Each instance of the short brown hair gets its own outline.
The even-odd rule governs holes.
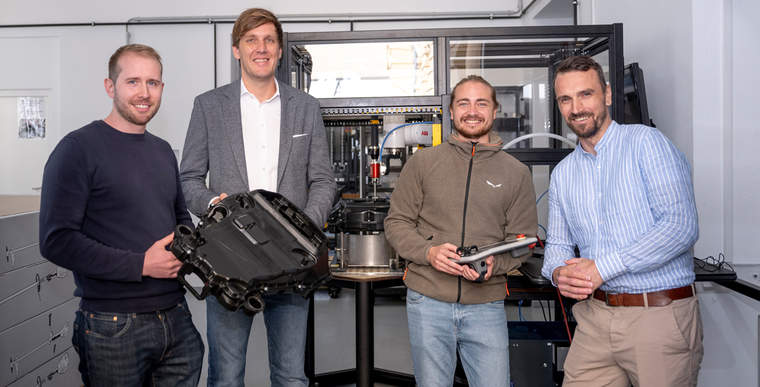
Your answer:
[[[456,91],[459,86],[467,82],[478,82],[483,84],[487,86],[491,91],[491,98],[494,104],[494,108],[495,110],[499,108],[499,104],[496,98],[496,92],[493,86],[487,81],[482,77],[478,75],[471,74],[464,78],[459,81],[452,90],[451,95],[451,99],[449,109],[453,108],[454,101],[456,100]]]
[[[265,9],[259,8],[250,8],[241,13],[234,24],[232,34],[233,43],[231,44],[235,47],[239,47],[239,41],[247,32],[260,26],[268,23],[272,23],[276,29],[278,42],[279,46],[282,47],[283,36],[283,32],[281,24],[273,13]]]
[[[118,64],[120,57],[127,53],[134,53],[141,56],[155,59],[159,63],[162,74],[163,68],[160,55],[152,47],[141,44],[129,44],[120,47],[113,53],[108,62],[108,77],[115,83],[121,70]]]
[[[556,77],[561,74],[576,71],[586,72],[592,69],[596,71],[599,80],[602,87],[602,91],[606,90],[607,85],[602,67],[595,60],[588,56],[571,56],[561,61],[556,68],[554,77],[556,82]]]

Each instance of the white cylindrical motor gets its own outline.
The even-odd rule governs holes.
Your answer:
[[[399,131],[404,131],[404,137],[406,145],[417,145],[432,146],[432,124],[417,123],[419,124],[413,124],[398,130]]]
[[[384,148],[405,148],[405,143],[404,128],[399,129],[388,135],[389,132],[395,128],[405,123],[405,116],[402,114],[396,114],[392,115],[383,115],[383,131],[385,136],[388,136],[385,140]]]

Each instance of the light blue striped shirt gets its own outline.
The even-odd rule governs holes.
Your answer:
[[[584,151],[580,144],[552,172],[549,193],[549,224],[542,275],[550,279],[554,270],[574,255],[574,245],[579,246],[580,256],[594,260],[604,282],[601,286],[602,290],[617,293],[641,293],[685,286],[693,282],[695,277],[690,249],[698,239],[698,222],[689,165],[683,154],[658,130],[642,125],[619,125],[613,120],[601,140],[595,146],[596,156]]]

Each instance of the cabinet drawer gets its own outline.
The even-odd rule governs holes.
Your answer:
[[[73,298],[68,301],[28,320],[22,322],[0,333],[0,359],[9,359],[10,362],[0,367],[0,385],[6,385],[11,382],[30,372],[51,359],[61,354],[72,346],[73,324],[79,299]]]
[[[42,263],[0,274],[0,332],[6,329],[67,301],[73,298],[73,292],[75,288],[73,276],[71,272],[46,261]]]
[[[74,387],[82,385],[81,377],[78,370],[79,360],[76,351],[71,347],[63,353],[40,366],[40,367],[9,385],[9,387],[27,387],[32,386],[53,387]]]
[[[0,273],[5,272],[44,261],[39,250],[39,237],[38,233],[39,223],[39,214],[36,212],[24,214],[0,217]]]

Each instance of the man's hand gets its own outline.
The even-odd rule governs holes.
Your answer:
[[[463,271],[463,266],[450,259],[459,260],[461,257],[456,253],[457,247],[449,243],[445,243],[440,245],[431,247],[428,251],[426,257],[431,266],[437,270],[445,273],[457,276],[462,275]]]
[[[155,278],[176,278],[179,270],[182,264],[171,252],[166,249],[173,239],[174,232],[155,242],[145,253],[143,269],[142,275]]]
[[[462,265],[463,269],[462,276],[466,279],[472,281],[476,281],[479,277],[479,273],[471,268],[469,265]],[[494,260],[493,256],[488,256],[485,260],[487,267],[487,271],[484,277],[484,281],[489,280],[492,274]]]
[[[226,193],[221,193],[218,197],[214,198],[211,202],[211,206],[215,205],[228,196]]]
[[[594,261],[587,258],[573,258],[565,261],[566,266],[561,266],[554,270],[553,275],[553,279],[561,294],[566,297],[581,300],[585,299],[591,295],[603,282]]]

